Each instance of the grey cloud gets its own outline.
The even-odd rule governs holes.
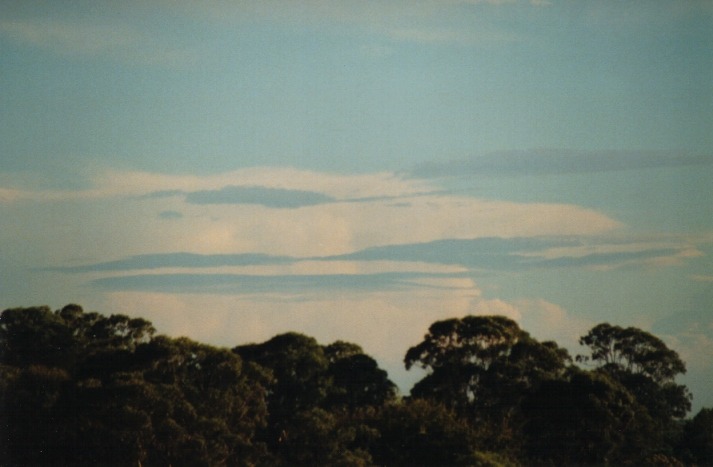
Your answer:
[[[713,164],[713,155],[700,155],[658,151],[581,151],[559,150],[529,150],[525,151],[504,151],[458,160],[425,163],[416,167],[408,173],[412,176],[422,178],[455,177],[473,175],[492,175],[511,176],[539,174],[565,174],[603,172],[661,167],[673,167],[694,165]]]
[[[191,253],[174,253],[138,255],[114,261],[71,267],[53,268],[54,271],[74,273],[145,270],[164,268],[210,268],[227,266],[273,265],[290,264],[301,261],[396,261],[459,265],[475,271],[505,271],[529,269],[605,266],[619,266],[677,255],[688,246],[676,245],[618,252],[596,252],[584,255],[564,255],[551,258],[539,257],[536,253],[551,248],[584,246],[581,239],[552,237],[536,237],[532,238],[501,238],[449,239],[417,244],[392,245],[371,248],[344,255],[301,258],[260,254],[224,254],[206,255]]]
[[[583,246],[581,240],[569,238],[543,237],[534,238],[503,238],[451,239],[419,244],[396,245],[372,248],[346,255],[331,257],[325,259],[344,260],[362,260],[366,261],[379,260],[405,261],[460,265],[473,270],[521,270],[531,268],[552,268],[606,266],[618,266],[633,262],[672,256],[682,251],[686,246],[676,246],[652,248],[634,251],[592,253],[579,256],[563,256],[552,258],[546,258],[532,254],[550,248]]]
[[[162,219],[178,219],[183,217],[183,216],[180,212],[171,210],[167,210],[169,211],[163,211],[158,214],[158,217]]]
[[[82,273],[89,272],[139,270],[154,269],[167,267],[180,268],[207,268],[225,266],[239,266],[285,264],[292,262],[292,258],[281,256],[275,256],[260,254],[223,254],[207,255],[179,252],[177,253],[136,255],[119,260],[74,267],[66,267],[53,269],[62,272]]]
[[[254,204],[274,208],[296,208],[321,204],[336,201],[331,197],[317,192],[260,187],[227,186],[217,190],[209,190],[186,193],[186,202],[194,204]]]
[[[109,277],[93,280],[91,284],[102,289],[115,291],[134,290],[160,292],[191,293],[204,292],[234,294],[263,293],[302,293],[326,291],[358,291],[399,290],[425,286],[413,281],[419,278],[436,276],[433,274],[398,272],[356,275],[337,274],[333,275],[271,275],[211,274],[152,274]]]

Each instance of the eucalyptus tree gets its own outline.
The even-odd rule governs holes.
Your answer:
[[[468,316],[434,322],[421,343],[409,349],[404,359],[407,370],[416,365],[428,370],[426,376],[414,385],[411,391],[411,397],[436,401],[454,410],[474,424],[486,427],[483,438],[491,447],[515,449],[522,423],[520,404],[525,396],[542,381],[560,377],[570,362],[569,354],[553,342],[539,342],[519,327],[515,321],[503,316]]]
[[[655,426],[653,437],[650,444],[660,446],[659,450],[667,455],[671,453],[681,430],[681,421],[690,409],[692,397],[687,387],[676,383],[675,378],[686,372],[686,366],[676,351],[672,350],[659,338],[636,327],[622,327],[603,323],[594,327],[585,335],[580,338],[580,344],[589,348],[590,354],[577,356],[578,361],[584,363],[594,363],[596,371],[607,374],[623,385],[646,410]]]

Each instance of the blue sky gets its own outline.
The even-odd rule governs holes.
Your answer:
[[[379,360],[406,393],[419,374],[405,371],[400,360],[434,320],[469,314],[506,314],[540,339],[554,339],[578,353],[577,338],[600,321],[637,326],[663,337],[689,364],[683,381],[695,392],[695,406],[713,406],[713,102],[713,5],[707,1],[412,0],[408,1],[124,1],[62,2],[5,0],[0,6],[0,307],[76,303],[107,313],[125,313],[150,318],[162,332],[227,346],[268,339],[279,332],[298,330],[327,343],[340,338],[358,343]]]

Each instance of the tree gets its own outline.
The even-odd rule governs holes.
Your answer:
[[[141,318],[131,318],[125,315],[113,315],[106,317],[95,312],[85,313],[80,305],[71,304],[53,312],[47,306],[7,309],[0,316],[0,362],[19,367],[26,367],[33,364],[64,368],[71,371],[81,359],[91,356],[94,352],[118,349],[132,350],[139,344],[149,342],[155,331],[151,323]]]
[[[603,323],[594,327],[584,336],[580,338],[580,345],[587,345],[592,353],[588,356],[577,356],[577,360],[582,362],[593,361],[599,364],[604,369],[642,375],[659,384],[670,382],[678,375],[686,372],[685,365],[676,352],[668,348],[663,341],[651,334],[634,327],[624,328]]]
[[[502,408],[515,406],[521,393],[541,379],[562,373],[569,360],[567,352],[551,342],[541,343],[532,338],[511,319],[500,316],[467,316],[461,319],[451,319],[434,323],[421,343],[409,349],[404,360],[407,370],[416,364],[428,370],[428,374],[413,387],[411,394],[415,397],[432,398],[460,411],[472,412],[474,408],[481,410],[498,407]]]
[[[388,377],[387,372],[379,368],[377,362],[372,358],[362,353],[357,353],[336,359],[328,366],[327,375],[330,381],[330,385],[325,403],[325,407],[332,409],[338,407],[344,407],[350,409],[368,406],[379,406],[395,398],[397,394],[397,387]]]
[[[271,373],[272,381],[268,388],[269,426],[262,435],[274,454],[288,464],[297,457],[303,456],[295,446],[295,437],[302,437],[306,440],[320,437],[320,430],[336,422],[329,417],[323,416],[323,412],[334,414],[344,411],[353,411],[360,407],[378,405],[395,397],[397,388],[388,378],[386,372],[379,368],[375,360],[365,354],[359,345],[339,341],[323,347],[313,338],[297,333],[286,333],[274,337],[264,343],[239,346],[232,350],[246,361],[253,362],[265,368]],[[318,454],[329,457],[325,452]],[[308,426],[314,428],[310,432]]]
[[[58,313],[53,313],[50,308],[44,307],[17,308],[4,310],[0,318],[0,361],[5,364],[21,368],[25,368],[31,365],[61,366],[66,367],[74,358],[76,351],[77,343],[74,337],[72,328],[67,325]]]
[[[634,327],[624,328],[603,323],[594,327],[584,336],[580,337],[580,344],[589,347],[590,355],[577,355],[577,362],[595,362],[597,371],[605,373],[623,385],[646,411],[655,425],[648,443],[653,450],[656,445],[661,454],[670,455],[673,451],[673,446],[680,435],[681,424],[679,422],[690,409],[692,397],[686,386],[677,384],[674,377],[686,371],[685,364],[674,350],[668,348],[663,341],[649,333]]]
[[[358,426],[354,426],[349,414],[341,412],[332,412],[319,408],[315,408],[297,413],[287,424],[279,451],[279,458],[276,463],[289,466],[298,465],[308,465],[321,466],[325,465],[354,466],[360,466],[373,465],[372,457],[368,451],[360,447],[358,441],[359,433]]]
[[[634,327],[623,328],[604,323],[596,326],[580,339],[580,344],[590,347],[590,355],[577,355],[577,361],[583,362],[594,361],[599,369],[614,377],[627,387],[650,412],[653,417],[661,419],[682,418],[690,409],[691,396],[686,386],[675,384],[675,377],[686,372],[685,364],[674,350],[668,348],[662,340],[649,333]]]
[[[278,423],[301,411],[320,406],[327,394],[325,375],[328,365],[328,361],[322,348],[315,339],[298,333],[291,332],[279,335],[261,344],[252,344],[235,347],[233,351],[247,361],[250,361],[270,370],[274,379],[269,393],[270,415],[273,423]]]
[[[266,398],[269,375],[255,364],[247,363],[231,351],[200,344],[187,339],[153,338],[153,326],[147,321],[122,315],[103,316],[96,313],[84,313],[80,306],[71,305],[55,312],[46,307],[5,310],[0,317],[0,375],[0,415],[3,431],[0,454],[9,465],[134,465],[141,463],[152,465],[246,465],[264,458],[266,450],[255,438],[256,432],[265,426],[267,417]]]
[[[522,408],[525,421],[523,431],[525,438],[525,457],[529,463],[538,463],[554,465],[596,465],[628,463],[640,463],[647,451],[643,448],[652,432],[652,426],[648,415],[626,388],[605,373],[584,371],[572,368],[565,377],[544,381],[523,401]]]
[[[437,402],[420,399],[413,399],[408,401],[388,403],[379,408],[370,410],[362,415],[364,423],[373,428],[374,432],[365,442],[376,465],[402,466],[424,465],[468,465],[493,466],[510,464],[506,459],[492,453],[480,451],[479,437],[475,429],[452,410]]]
[[[463,318],[438,321],[431,325],[423,341],[408,350],[405,359],[406,369],[416,364],[428,370],[428,374],[411,389],[411,396],[440,402],[468,419],[471,424],[481,427],[479,434],[481,441],[491,448],[507,451],[516,456],[521,440],[520,431],[523,420],[519,412],[519,406],[525,395],[543,380],[557,377],[562,374],[570,361],[568,353],[552,342],[540,343],[523,330],[511,319],[501,316],[467,316]]]
[[[689,464],[700,465],[713,465],[713,409],[709,408],[702,408],[692,420],[687,421],[684,427],[683,434],[678,451],[681,458]]]

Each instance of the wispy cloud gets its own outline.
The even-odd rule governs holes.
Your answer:
[[[685,241],[662,243],[642,242],[636,239],[626,241],[612,242],[606,238],[540,237],[530,238],[501,238],[447,239],[427,243],[394,245],[371,248],[334,258],[367,261],[372,260],[417,261],[460,265],[475,270],[487,271],[498,270],[521,271],[536,268],[555,268],[582,267],[598,269],[607,269],[637,265],[658,264],[675,264],[686,258],[696,257],[703,254],[696,247]]]
[[[586,151],[564,150],[529,150],[527,151],[511,151],[497,152],[465,159],[426,163],[415,168],[410,172],[412,176],[425,178],[438,177],[455,177],[473,175],[504,175],[509,176],[547,174],[562,174],[604,172],[662,167],[672,167],[713,164],[713,154],[692,154],[657,151]]]
[[[120,23],[101,24],[72,21],[38,19],[0,20],[0,34],[17,42],[69,56],[83,56],[87,57],[104,56],[128,62],[164,66],[178,66],[195,63],[198,56],[195,50],[180,47],[169,39],[162,40],[151,34]]]
[[[221,22],[271,21],[301,29],[308,29],[336,34],[348,33],[377,40],[426,44],[442,44],[475,45],[514,40],[515,36],[510,32],[494,26],[482,18],[483,9],[495,9],[505,7],[537,7],[546,6],[548,2],[541,0],[526,1],[512,0],[449,0],[445,1],[425,0],[406,1],[400,0],[386,2],[369,0],[357,2],[342,1],[328,2],[312,0],[293,3],[276,0],[232,2],[215,1],[199,2],[179,2],[180,7],[186,14],[203,16]]]
[[[311,294],[326,291],[342,290],[350,293],[421,288],[429,288],[427,284],[413,280],[423,277],[431,277],[433,273],[401,272],[385,272],[370,274],[331,274],[309,275],[285,275],[275,276],[232,274],[143,274],[106,277],[93,280],[91,284],[106,290],[123,291],[137,290],[157,292],[192,293],[258,294],[263,293],[286,294]]]
[[[282,264],[294,261],[290,257],[279,257],[262,254],[234,254],[204,255],[192,253],[179,252],[175,253],[138,255],[119,260],[82,266],[54,268],[53,270],[80,273],[85,272],[139,270],[166,268],[197,268],[206,267],[215,268],[225,266],[242,266],[251,265]]]
[[[256,204],[268,207],[281,208],[296,208],[321,204],[334,201],[334,198],[316,192],[299,190],[292,190],[247,186],[228,186],[217,190],[207,190],[188,193],[185,198],[188,203],[197,204]]]
[[[92,184],[97,188],[84,192],[88,196],[113,196],[174,195],[189,194],[196,197],[248,197],[257,198],[274,196],[287,197],[292,194],[319,197],[321,201],[404,196],[437,191],[436,187],[428,181],[424,180],[407,179],[397,174],[386,172],[348,175],[313,171],[284,167],[253,167],[206,176],[186,175],[173,175],[145,172],[123,172],[111,170],[92,176]]]

